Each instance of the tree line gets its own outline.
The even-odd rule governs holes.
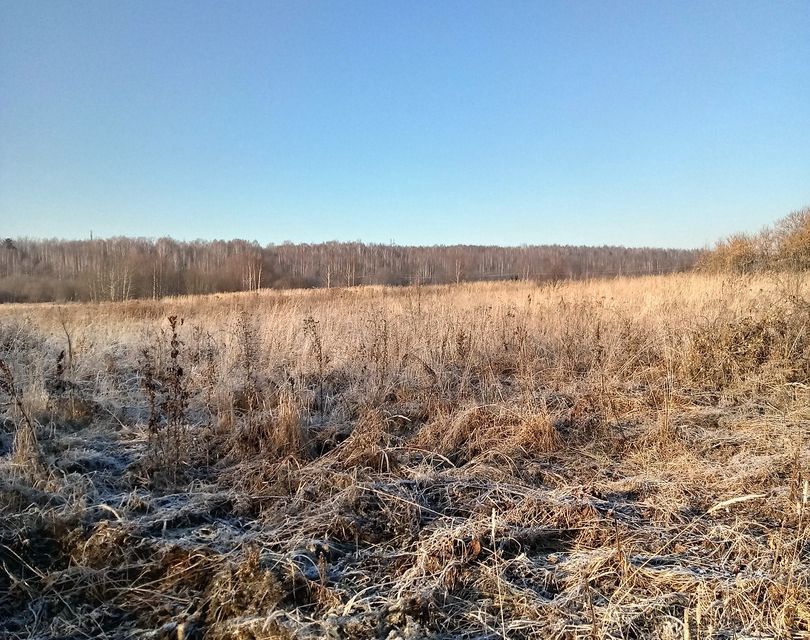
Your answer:
[[[765,228],[754,234],[738,233],[718,242],[713,249],[701,256],[698,265],[701,269],[709,271],[729,271],[739,273],[749,273],[761,271],[810,271],[810,207],[805,207],[779,220],[773,225]]]
[[[462,245],[425,247],[336,242],[313,244],[284,244],[263,246],[246,240],[181,242],[168,238],[153,239],[120,237],[111,239],[75,240],[6,239],[0,248],[0,302],[81,301],[114,301],[175,295],[256,290],[266,288],[332,287],[371,284],[395,285],[449,283],[476,280],[498,279],[553,280],[676,272],[692,268],[699,256],[700,251],[646,248],[564,246],[554,245],[511,247]]]

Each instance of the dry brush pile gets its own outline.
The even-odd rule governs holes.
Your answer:
[[[11,638],[675,638],[810,638],[810,495],[810,309],[807,280],[680,275],[540,286],[506,283],[396,289],[368,288],[213,296],[115,305],[0,306],[0,636]]]

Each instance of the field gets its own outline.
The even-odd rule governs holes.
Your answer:
[[[810,638],[810,283],[806,276],[681,275],[547,284],[509,282],[402,288],[369,287],[221,295],[106,304],[0,305],[0,638],[319,638],[403,640],[421,638]]]

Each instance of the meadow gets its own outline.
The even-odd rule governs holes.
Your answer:
[[[0,636],[7,638],[320,638],[400,640],[422,638],[810,638],[810,282],[806,275],[687,274],[554,283],[500,282],[394,288],[378,286],[195,296],[113,303],[1,305],[0,313]]]

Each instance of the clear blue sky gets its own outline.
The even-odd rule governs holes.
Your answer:
[[[707,2],[611,1],[510,2],[200,1],[1,1],[0,6],[0,236],[74,237],[122,235],[255,239],[264,242],[342,240],[420,244],[477,243],[507,245],[545,243],[699,246],[737,230],[754,230],[810,202],[810,1]]]

